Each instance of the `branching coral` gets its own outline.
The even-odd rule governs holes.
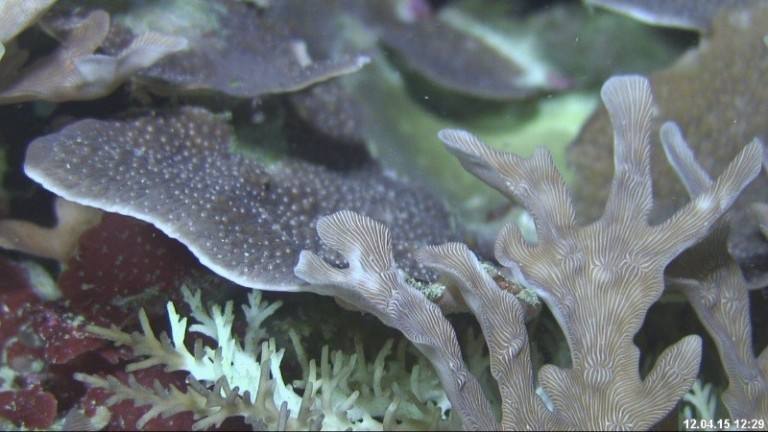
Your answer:
[[[232,301],[224,307],[214,306],[210,313],[204,308],[200,294],[184,289],[185,298],[197,323],[187,326],[187,318],[180,317],[172,303],[168,305],[171,333],[155,336],[145,313],[140,314],[142,332],[129,334],[116,329],[91,326],[90,331],[118,344],[130,347],[137,356],[143,359],[128,366],[125,371],[133,372],[158,365],[165,365],[165,372],[186,371],[188,375],[186,389],[171,385],[166,388],[156,381],[151,387],[141,384],[130,374],[126,383],[115,377],[77,374],[76,378],[93,387],[106,389],[113,394],[107,403],[111,405],[124,400],[131,400],[141,406],[150,406],[135,425],[141,429],[155,416],[167,417],[183,411],[192,411],[196,420],[192,428],[203,429],[220,425],[229,417],[241,417],[253,427],[274,430],[363,428],[368,430],[401,427],[407,429],[438,425],[443,409],[435,407],[445,399],[437,381],[424,373],[425,363],[410,372],[396,365],[405,361],[401,358],[396,362],[385,363],[384,359],[390,350],[391,342],[384,346],[374,364],[366,363],[359,345],[356,354],[349,356],[336,352],[329,355],[327,345],[323,350],[319,370],[314,360],[307,362],[305,353],[299,348],[299,355],[304,371],[303,378],[292,385],[284,381],[281,363],[286,350],[276,348],[274,339],[267,341],[262,324],[281,304],[261,301],[260,291],[253,291],[249,296],[249,305],[242,307],[247,325],[242,345],[236,341],[233,329],[235,318]],[[185,345],[185,338],[190,334],[209,337],[216,345],[210,347],[198,337],[191,352]],[[294,387],[304,389],[301,396],[294,391]],[[293,335],[298,348],[297,336]]]
[[[736,8],[725,8],[715,16],[711,35],[703,37],[701,44],[681,58],[674,66],[651,74],[650,78],[655,95],[659,120],[672,119],[685,131],[690,145],[704,169],[714,176],[719,175],[740,150],[742,145],[757,136],[765,138],[768,134],[765,120],[768,115],[768,95],[763,84],[768,73],[765,38],[768,33],[768,3],[760,1],[707,2],[716,8],[728,3]],[[598,110],[569,148],[569,158],[578,182],[574,182],[573,190],[579,215],[585,220],[595,220],[605,200],[612,173],[609,118],[604,111]],[[749,211],[752,203],[768,201],[768,180],[761,175],[741,193],[731,210],[728,250],[740,265],[750,287],[754,289],[766,286],[768,279],[765,271],[768,260],[768,242],[763,238]],[[655,136],[651,156],[653,162],[651,170],[655,195],[652,224],[667,218],[687,201],[688,195],[665,160],[661,144]],[[662,6],[677,5],[684,9],[704,11],[701,2],[639,2],[613,1],[609,3],[647,3]]]
[[[730,258],[727,248],[728,225],[725,217],[708,238],[683,254],[669,266],[668,272],[670,285],[684,293],[704,326],[715,341],[729,382],[728,388],[723,392],[722,399],[733,419],[768,419],[768,348],[755,358],[753,350],[752,333],[746,282],[737,263]],[[695,198],[711,186],[712,181],[704,170],[696,161],[679,128],[674,123],[665,123],[661,130],[661,139],[670,162],[691,196]],[[763,145],[755,139],[754,145]]]
[[[649,428],[665,416],[694,382],[700,357],[701,343],[697,336],[686,337],[663,352],[644,380],[638,374],[639,352],[632,339],[640,327],[649,307],[662,295],[664,267],[682,251],[702,239],[743,188],[758,174],[763,149],[756,141],[746,146],[713,184],[703,190],[691,202],[660,225],[650,226],[648,218],[652,203],[649,150],[653,102],[648,81],[638,76],[610,78],[600,92],[614,124],[614,178],[604,215],[592,225],[578,227],[570,196],[547,151],[539,148],[529,159],[489,149],[478,139],[465,131],[443,130],[439,136],[464,167],[509,198],[522,204],[534,216],[538,241],[532,245],[512,224],[501,229],[496,244],[496,257],[520,283],[533,288],[554,313],[566,336],[573,364],[569,370],[547,364],[537,378],[555,408],[550,412],[535,393],[521,306],[516,298],[500,291],[467,248],[458,243],[426,248],[418,260],[455,283],[484,330],[491,356],[491,370],[502,395],[501,425],[494,422],[488,401],[462,360],[453,330],[437,309],[406,283],[404,273],[393,264],[391,239],[385,226],[353,213],[344,211],[318,220],[320,238],[346,258],[349,268],[333,267],[312,252],[302,252],[295,274],[313,284],[308,290],[338,297],[379,317],[384,323],[399,329],[432,361],[452,403],[468,429],[631,429]]]

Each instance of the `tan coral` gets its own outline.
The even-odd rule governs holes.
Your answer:
[[[730,258],[727,248],[728,218],[723,218],[710,236],[678,257],[667,269],[668,281],[670,286],[683,292],[717,347],[729,383],[727,388],[722,394],[722,402],[728,409],[731,419],[768,419],[768,348],[755,358],[752,340],[752,328],[749,299],[746,282],[737,263]],[[671,164],[693,199],[712,184],[712,180],[694,158],[677,125],[667,122],[662,127],[661,139]],[[764,212],[758,210],[760,220],[766,221]]]
[[[0,5],[0,46],[1,46],[17,36],[22,31],[31,25],[58,0],[4,0]]]
[[[714,20],[711,34],[702,38],[700,45],[689,52],[670,68],[654,73],[650,77],[656,100],[659,121],[674,120],[685,132],[690,144],[704,169],[713,175],[719,175],[740,150],[742,145],[756,137],[767,137],[768,95],[765,79],[768,74],[768,59],[764,37],[768,32],[768,2],[737,2],[742,7],[721,11]],[[598,110],[568,150],[568,158],[579,181],[572,185],[579,217],[588,222],[596,219],[605,201],[612,174],[610,131],[611,127],[605,110]],[[768,284],[768,242],[755,238],[759,233],[749,214],[749,207],[752,202],[767,201],[768,179],[761,176],[748,186],[733,205],[728,249],[740,264],[751,287],[760,288]],[[652,219],[653,223],[665,219],[686,203],[688,196],[664,158],[658,138],[652,137],[654,144],[651,151],[653,187],[656,192]]]
[[[57,198],[55,202],[55,209],[58,220],[57,225],[52,228],[45,228],[26,221],[16,220],[0,220],[0,248],[14,250],[45,258],[54,259],[62,263],[66,263],[76,250],[80,235],[90,228],[99,223],[102,213],[99,209],[80,205],[62,198]]]
[[[745,147],[717,180],[680,211],[659,225],[650,225],[648,219],[652,203],[649,150],[653,104],[648,81],[641,77],[613,77],[603,86],[602,95],[614,126],[615,175],[604,214],[593,224],[579,227],[568,191],[547,150],[539,149],[529,159],[492,150],[466,131],[441,130],[440,137],[468,170],[528,210],[536,221],[538,241],[534,244],[526,240],[515,226],[507,225],[499,234],[496,245],[496,258],[510,270],[516,281],[533,288],[554,313],[567,338],[573,363],[569,370],[546,364],[539,373],[539,381],[554,407],[550,412],[532,390],[533,380],[521,307],[514,296],[501,292],[463,245],[451,244],[430,248],[420,256],[421,262],[456,283],[469,307],[480,321],[489,346],[492,372],[502,396],[502,424],[495,424],[489,416],[488,401],[464,366],[450,324],[405,281],[391,259],[392,247],[386,227],[350,212],[341,212],[318,220],[320,238],[347,258],[349,268],[334,268],[312,252],[302,252],[295,274],[313,284],[306,290],[337,296],[379,317],[384,323],[399,329],[433,362],[454,408],[470,429],[484,429],[648,429],[664,417],[690,387],[698,371],[702,341],[696,336],[687,336],[663,352],[644,381],[639,374],[639,350],[632,342],[650,306],[660,297],[664,288],[663,271],[668,262],[703,237],[759,171],[763,148],[755,141]]]
[[[94,53],[107,36],[110,28],[110,18],[108,12],[97,10],[87,15],[66,37],[58,50],[17,71],[15,70],[22,62],[17,55],[12,64],[0,65],[4,70],[0,70],[0,104],[24,102],[35,100],[61,101],[94,99],[107,95],[136,71],[150,66],[167,55],[186,49],[188,44],[186,39],[152,32],[142,34],[135,38],[131,44],[114,57]]]

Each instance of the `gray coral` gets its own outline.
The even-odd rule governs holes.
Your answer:
[[[348,172],[339,172],[300,160],[287,158],[279,163],[269,164],[232,150],[236,132],[224,119],[203,109],[188,108],[140,116],[120,121],[82,120],[56,133],[36,139],[28,148],[25,166],[28,175],[59,195],[82,204],[143,219],[156,225],[167,234],[184,242],[203,264],[225,277],[247,287],[283,291],[296,291],[303,282],[292,275],[299,251],[309,248],[320,251],[322,247],[314,231],[314,222],[319,217],[347,207],[391,225],[398,241],[396,257],[418,279],[433,280],[435,276],[416,263],[411,254],[418,245],[456,240],[458,235],[450,215],[439,200],[422,188],[393,179],[371,164]],[[338,259],[333,251],[321,250],[328,259]]]

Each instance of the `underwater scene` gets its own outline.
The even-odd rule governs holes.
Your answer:
[[[768,1],[753,0],[0,0],[0,430],[768,430],[768,74]]]

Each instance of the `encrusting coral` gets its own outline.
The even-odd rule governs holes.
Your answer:
[[[411,252],[419,245],[455,240],[459,237],[450,215],[440,201],[427,191],[389,177],[372,164],[346,172],[335,171],[297,159],[289,159],[271,164],[232,150],[236,137],[233,129],[222,117],[200,108],[186,108],[138,116],[120,121],[82,120],[56,133],[35,140],[28,148],[25,164],[27,174],[61,196],[73,201],[149,221],[171,236],[185,243],[203,264],[225,277],[247,287],[280,291],[296,291],[302,282],[293,275],[295,259],[301,249],[322,248],[312,226],[317,217],[347,208],[375,217],[391,226],[400,242],[396,256],[418,279],[430,280],[435,277],[416,264]],[[330,259],[334,252],[324,251]]]
[[[445,129],[439,136],[464,167],[510,199],[521,203],[534,217],[538,239],[533,245],[512,225],[504,226],[496,241],[496,257],[517,282],[534,289],[553,312],[565,334],[571,354],[572,366],[569,370],[546,364],[537,377],[554,408],[550,411],[533,390],[534,378],[521,306],[516,298],[498,289],[471,252],[461,244],[452,243],[423,249],[418,260],[453,282],[482,326],[491,356],[491,370],[502,396],[501,422],[496,424],[488,401],[463,362],[453,329],[437,308],[405,282],[405,275],[392,260],[392,241],[386,226],[346,210],[318,220],[318,232],[325,243],[340,252],[350,265],[346,268],[333,267],[313,252],[302,252],[295,274],[313,284],[308,290],[338,297],[380,318],[384,323],[399,329],[431,360],[454,408],[467,428],[484,430],[503,429],[647,429],[663,418],[691,386],[697,374],[702,345],[699,336],[687,336],[662,353],[644,380],[638,375],[639,351],[632,341],[651,305],[660,298],[664,287],[663,272],[666,265],[687,248],[706,236],[717,220],[759,171],[763,152],[758,140],[747,145],[717,180],[666,221],[652,227],[647,221],[652,203],[649,153],[653,104],[648,80],[638,76],[609,78],[601,92],[614,128],[614,177],[604,215],[590,226],[578,227],[570,196],[546,149],[538,149],[529,159],[491,150],[470,133]]]

